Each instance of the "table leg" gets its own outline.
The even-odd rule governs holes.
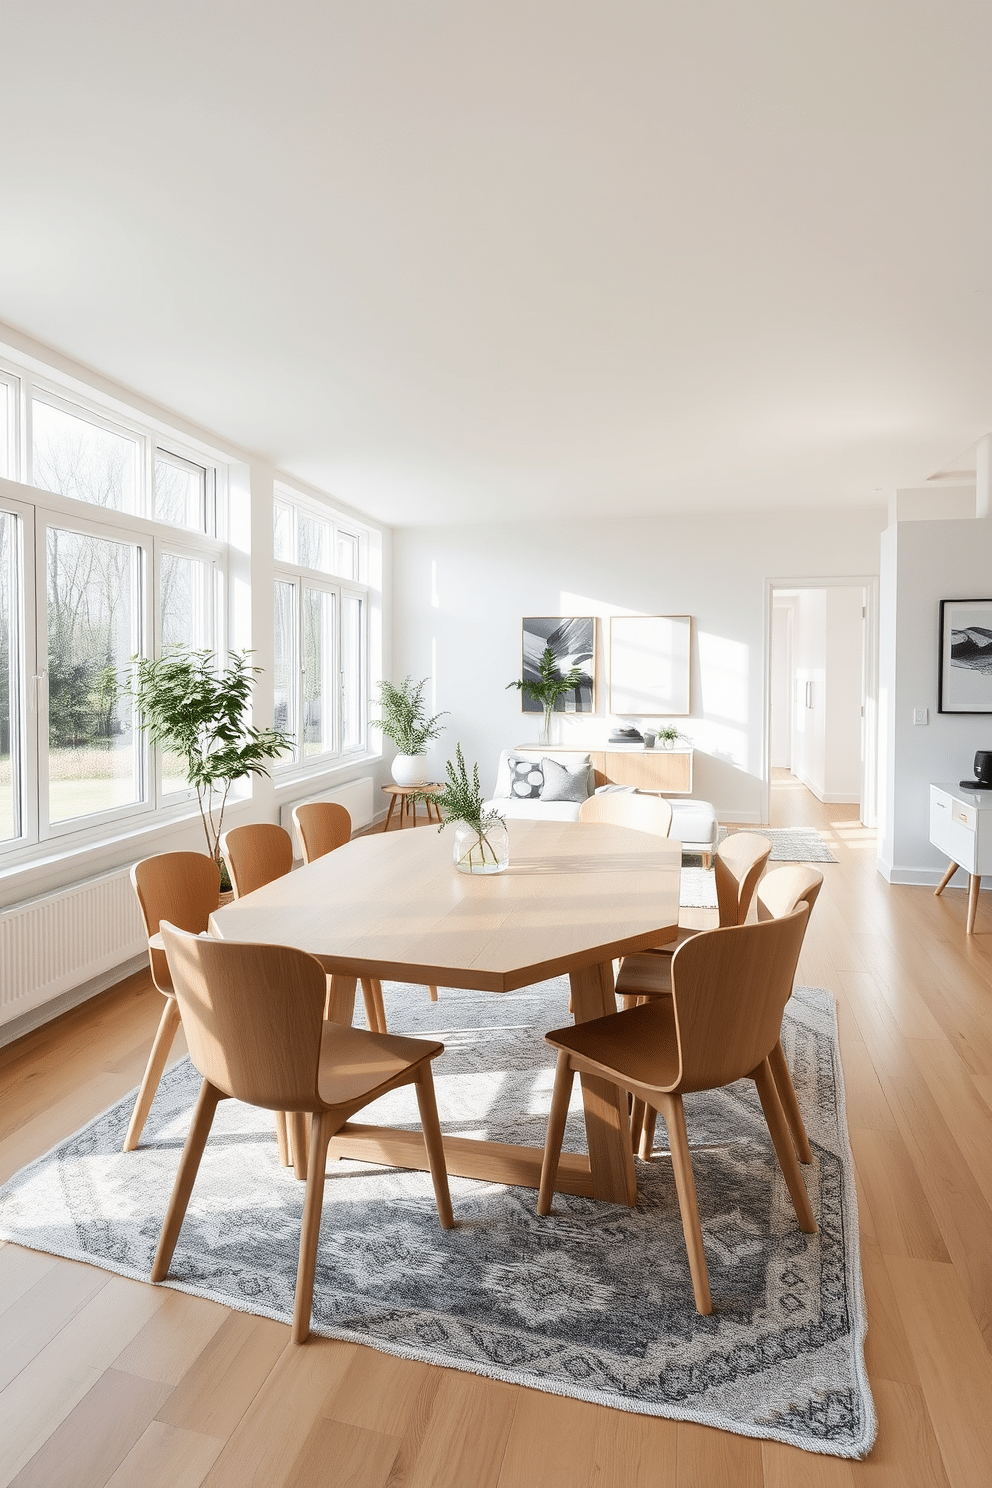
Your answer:
[[[387,831],[398,799],[397,795],[391,793],[389,807],[383,830]]]
[[[594,1197],[631,1206],[636,1203],[636,1180],[630,1142],[630,1128],[626,1093],[607,1080],[587,1075],[580,1075]],[[577,1024],[616,1011],[612,962],[570,972],[570,979],[574,1019]]]
[[[969,888],[966,933],[970,935],[974,932],[974,928],[978,905],[981,885],[981,875],[973,874],[969,878]]]
[[[956,862],[952,861],[939,884],[934,891],[934,896],[939,897],[954,875],[958,866]]]
[[[327,1020],[350,1026],[353,1022],[357,981],[355,976],[334,974],[330,978],[325,1013]]]

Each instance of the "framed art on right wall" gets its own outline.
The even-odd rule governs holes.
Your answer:
[[[940,611],[938,707],[940,713],[992,714],[992,599],[941,600]]]

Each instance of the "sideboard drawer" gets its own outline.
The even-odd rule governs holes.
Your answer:
[[[974,809],[932,786],[931,791],[930,826],[930,841],[939,849],[971,874],[976,871],[976,848],[977,844],[976,815]]]

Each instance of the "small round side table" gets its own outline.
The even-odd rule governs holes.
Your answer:
[[[442,784],[428,783],[419,785],[405,786],[394,784],[385,784],[380,788],[391,797],[388,811],[383,830],[387,831],[398,800],[400,804],[399,823],[400,828],[405,826],[407,816],[416,826],[416,816],[417,800],[410,797],[426,795],[425,803],[428,822],[436,819],[439,824],[442,820],[439,808],[430,800],[430,796],[443,790]]]

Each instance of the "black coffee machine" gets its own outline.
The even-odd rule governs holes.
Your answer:
[[[992,750],[980,750],[976,752],[974,763],[974,773],[976,778],[972,780],[961,780],[960,787],[976,790],[992,790]]]

